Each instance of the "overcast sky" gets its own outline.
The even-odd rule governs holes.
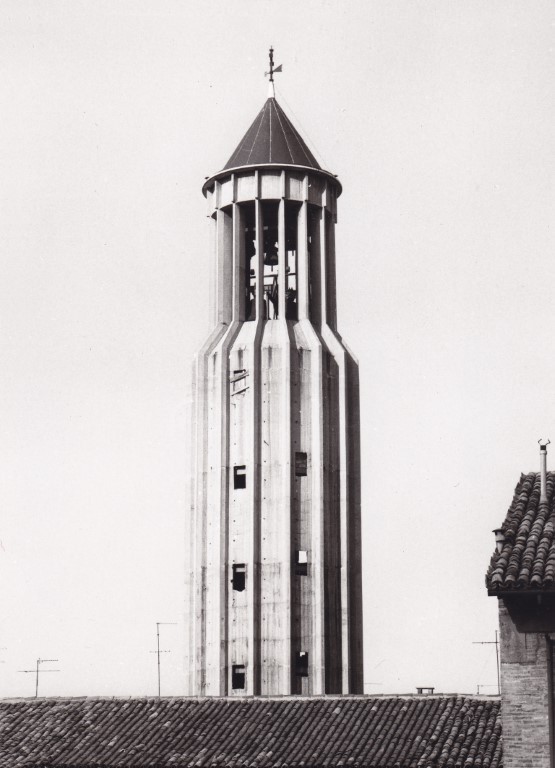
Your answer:
[[[17,671],[33,668],[38,657],[58,660],[40,680],[43,695],[140,695],[156,693],[156,621],[179,622],[162,630],[162,693],[181,694],[183,686],[184,584],[191,359],[208,332],[208,227],[201,187],[205,177],[221,169],[266,99],[267,48],[272,43],[284,73],[276,76],[277,99],[325,167],[338,175],[343,185],[337,229],[338,317],[340,331],[360,360],[362,410],[363,530],[366,692],[411,692],[420,684],[446,691],[495,693],[495,646],[472,643],[494,639],[498,606],[485,592],[484,576],[495,541],[491,530],[502,522],[520,472],[538,468],[537,438],[555,438],[554,260],[555,160],[555,4],[530,0],[359,0],[213,0],[207,4],[173,0],[3,0],[0,9],[0,578],[0,693],[9,697],[34,694],[34,676]]]

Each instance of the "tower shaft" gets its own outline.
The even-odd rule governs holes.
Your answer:
[[[193,695],[362,693],[362,615],[360,559],[360,471],[358,365],[336,330],[335,263],[334,231],[339,183],[328,173],[307,168],[263,166],[222,172],[205,184],[213,234],[214,268],[212,279],[214,330],[197,356],[194,367],[194,489],[191,512],[189,590],[188,692]]]

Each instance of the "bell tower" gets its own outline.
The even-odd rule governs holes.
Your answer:
[[[337,331],[335,229],[341,185],[335,176],[322,169],[277,101],[273,89],[274,68],[270,50],[270,96],[223,169],[209,178],[203,187],[212,229],[212,262],[213,330],[193,363],[193,488],[189,539],[187,684],[189,696],[363,693],[360,504],[359,390],[357,363]]]

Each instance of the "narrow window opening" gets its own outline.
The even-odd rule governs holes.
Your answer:
[[[307,452],[295,452],[295,476],[307,476]]]
[[[297,675],[303,677],[308,677],[308,652],[304,651],[301,651],[297,653],[295,666]]]
[[[238,591],[240,592],[245,590],[246,574],[246,564],[233,564],[232,569],[232,587],[234,591]]]
[[[246,465],[237,465],[233,467],[234,477],[234,489],[246,489]]]
[[[256,254],[256,240],[255,209],[254,202],[241,206],[244,218],[244,243],[245,265],[245,321],[252,321],[256,319],[256,259],[254,258]]]
[[[298,215],[300,207],[298,203],[287,202],[285,209],[285,241],[286,263],[286,319],[297,320],[298,316],[297,298],[298,294],[297,285],[297,266],[298,244]]]
[[[296,575],[303,575],[303,576],[308,574],[308,552],[305,550],[298,550],[296,554],[295,570]]]
[[[248,373],[246,369],[235,369],[231,377],[230,382],[232,386],[231,393],[233,395],[239,394],[246,391],[248,387],[247,379]]]
[[[244,665],[232,665],[232,689],[238,690],[239,689],[245,689],[246,674]]]
[[[278,275],[278,214],[279,204],[275,202],[266,202],[262,204],[263,216],[263,255],[264,275],[263,279],[264,291],[264,316],[268,319],[277,319],[279,308]]]
[[[322,321],[321,312],[321,275],[320,252],[320,233],[319,229],[320,215],[320,210],[314,206],[308,205],[308,271],[310,276],[309,283],[309,315],[312,321],[319,325]]]

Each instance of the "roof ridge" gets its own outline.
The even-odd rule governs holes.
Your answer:
[[[74,696],[20,697],[0,697],[0,705],[7,703],[65,702],[112,701],[160,702],[185,701],[213,702],[218,701],[232,702],[237,701],[294,701],[298,702],[307,701],[343,701],[399,699],[415,700],[448,699],[493,700],[500,698],[495,694],[483,694],[448,692],[439,693],[431,694],[403,693],[361,694],[349,694],[285,695],[255,695],[210,697],[206,696],[187,696],[183,695],[169,696],[148,695],[140,696],[129,695],[113,696],[92,695]]]
[[[297,133],[291,121],[286,113],[276,99],[276,107],[279,107],[279,112],[276,108],[276,112],[278,112],[278,117],[280,111],[281,113],[288,124],[294,132],[293,135],[297,141],[301,150],[310,164],[315,159],[312,155],[312,158],[308,155],[306,151],[305,146],[299,140],[300,137]]]
[[[249,152],[248,159],[249,160],[255,145],[261,127],[263,122],[266,111],[267,105],[266,101],[259,114],[260,116],[260,121],[257,132],[254,138],[253,143]]]
[[[278,108],[279,106],[278,102],[274,98],[274,108],[281,127],[284,138],[290,155],[292,161],[294,162],[294,160],[290,145],[282,123]]]

